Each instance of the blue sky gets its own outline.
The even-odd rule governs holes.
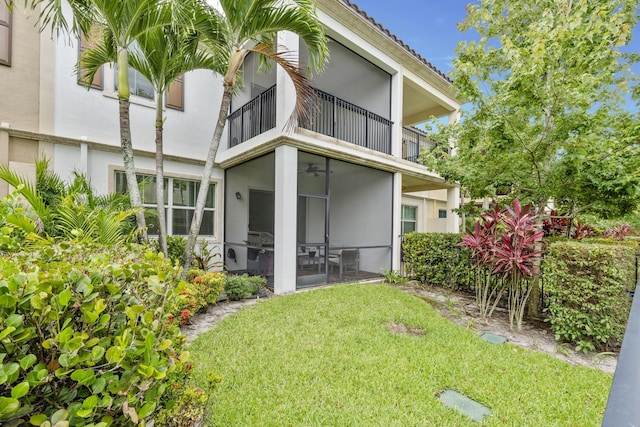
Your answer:
[[[456,24],[464,20],[466,12],[466,5],[476,1],[470,0],[351,0],[369,15],[443,72],[448,73],[452,67],[451,63],[457,43],[472,36],[472,32],[461,33],[457,29]],[[636,25],[632,41],[628,49],[640,53],[640,25]],[[634,71],[640,74],[640,64],[636,64]]]

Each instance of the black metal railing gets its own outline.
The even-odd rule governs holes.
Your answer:
[[[640,406],[637,398],[640,391],[640,371],[637,366],[640,358],[640,299],[634,296],[621,349],[609,395],[602,425],[604,427],[610,427],[640,425]],[[636,290],[640,283],[638,276],[638,260],[640,255],[636,255]],[[635,295],[635,288],[631,294]]]
[[[393,122],[367,110],[323,91],[314,88],[315,97],[314,106],[308,118],[300,118],[299,125],[304,128],[367,148],[391,155],[391,129]]]
[[[276,123],[276,86],[274,85],[254,98],[232,113],[228,116],[229,134],[229,147],[233,147],[275,127]]]
[[[417,129],[409,127],[403,127],[402,134],[402,158],[415,163],[420,163],[420,153],[424,151],[429,151],[435,148],[436,144],[435,141],[427,139],[427,135]]]

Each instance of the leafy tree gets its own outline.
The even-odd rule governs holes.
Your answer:
[[[200,228],[216,155],[224,128],[237,75],[247,54],[254,51],[264,62],[266,58],[282,67],[292,79],[298,95],[295,115],[305,111],[305,101],[311,100],[308,82],[298,66],[287,58],[286,52],[278,51],[276,37],[278,31],[289,31],[298,35],[305,43],[308,49],[310,65],[313,69],[321,70],[328,56],[327,44],[323,29],[317,18],[315,3],[311,0],[294,0],[286,3],[276,0],[219,0],[222,14],[210,7],[210,19],[203,22],[201,30],[205,33],[205,42],[221,62],[219,64],[224,71],[223,94],[215,128],[205,164],[201,183],[183,257],[184,275],[190,266],[196,241]]]
[[[463,31],[473,29],[480,35],[477,41],[461,42],[457,48],[453,76],[458,96],[471,102],[471,110],[464,112],[460,122],[452,125],[436,125],[438,131],[433,137],[444,143],[425,157],[425,162],[449,180],[456,181],[469,190],[472,197],[495,197],[503,195],[532,204],[542,213],[550,198],[577,211],[590,206],[608,207],[610,213],[627,211],[638,205],[640,178],[637,161],[639,126],[630,126],[635,118],[622,107],[632,79],[630,65],[638,58],[622,53],[621,48],[629,43],[636,18],[637,2],[632,0],[530,0],[514,2],[507,0],[483,0],[478,4],[468,6],[468,14],[459,28]],[[449,143],[455,139],[455,155],[449,152]],[[535,301],[538,297],[537,286],[530,298]],[[633,153],[637,153],[633,163],[628,163]]]

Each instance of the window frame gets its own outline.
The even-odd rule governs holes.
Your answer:
[[[83,80],[83,73],[85,69],[79,66],[80,60],[84,51],[90,49],[90,45],[89,41],[83,33],[78,37],[78,62],[77,83],[82,86],[86,88],[87,86],[93,89],[104,90],[104,65],[101,66],[94,76],[94,79],[89,83]]]
[[[12,27],[13,16],[8,7],[4,2],[0,2],[0,10],[6,11],[8,17],[6,21],[0,20],[0,27],[6,27],[8,34],[6,42],[7,44],[7,60],[0,58],[0,65],[11,67],[12,63]]]
[[[414,228],[413,231],[418,231],[417,229],[418,207],[413,205],[409,205],[401,204],[401,235],[408,233],[405,229],[405,224],[412,223]],[[405,217],[405,209],[409,209],[413,210],[414,217],[413,219]]]
[[[169,175],[164,175],[165,183],[165,214],[167,230],[167,235],[184,236],[188,236],[188,228],[185,234],[178,234],[174,233],[173,213],[175,209],[186,211],[192,214],[195,209],[196,201],[194,197],[194,206],[184,206],[174,204],[173,187],[175,181],[182,181],[193,182],[197,188],[199,188],[200,180],[188,177]],[[218,235],[218,207],[219,203],[218,190],[220,188],[217,181],[211,179],[210,184],[210,190],[213,186],[212,194],[213,200],[212,199],[213,207],[205,207],[204,212],[212,212],[212,220],[211,227],[214,234],[199,234],[200,237],[212,238],[215,239]],[[136,171],[136,177],[144,179],[151,178],[150,183],[154,191],[155,196],[155,173],[144,171]],[[114,192],[120,192],[118,185],[118,174],[123,174],[124,185],[126,185],[126,180],[125,173],[123,169],[118,168],[113,170]],[[150,203],[142,203],[143,208],[157,210],[157,204],[155,201]],[[157,232],[153,233],[148,233],[152,236],[157,236]]]
[[[446,219],[447,217],[447,209],[438,208],[438,219]]]

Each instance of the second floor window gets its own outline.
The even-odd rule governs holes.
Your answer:
[[[12,16],[8,8],[4,2],[0,2],[0,65],[12,66],[11,65],[12,30]]]
[[[190,227],[199,188],[201,182],[193,180],[165,177],[164,184],[164,201],[168,235],[187,235]],[[141,194],[142,204],[146,211],[145,216],[147,220],[148,235],[158,235],[156,208],[157,209],[155,181],[155,175],[137,174],[137,179],[141,186]],[[216,219],[215,197],[217,186],[212,183],[209,187],[200,232],[200,236],[214,236]],[[126,177],[123,171],[115,171],[115,190],[119,193],[125,193],[127,189]]]
[[[131,95],[137,96],[146,99],[153,101],[155,98],[155,92],[152,84],[142,74],[130,67],[129,66],[128,72],[129,86]],[[118,91],[118,81],[117,64],[114,68],[114,89]]]

